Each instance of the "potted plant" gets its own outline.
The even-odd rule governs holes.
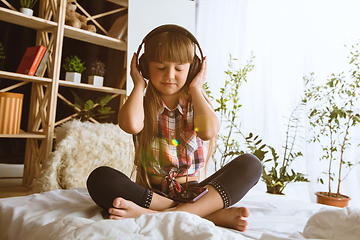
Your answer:
[[[213,158],[215,165],[215,170],[219,167],[223,167],[226,163],[235,157],[246,152],[251,153],[258,157],[263,164],[263,171],[261,179],[266,185],[268,193],[281,194],[287,185],[292,182],[308,182],[304,174],[297,172],[290,168],[290,164],[297,158],[301,156],[302,152],[295,152],[294,147],[298,129],[299,115],[302,109],[303,104],[299,104],[293,111],[288,121],[284,151],[282,162],[279,162],[279,157],[274,148],[266,144],[263,144],[261,139],[252,133],[245,135],[240,129],[239,125],[236,123],[239,111],[241,107],[239,90],[242,84],[246,82],[248,73],[252,71],[253,67],[252,61],[254,57],[252,56],[243,69],[235,70],[233,64],[234,59],[230,54],[229,70],[225,72],[230,79],[225,81],[224,87],[220,88],[220,97],[215,101],[219,106],[214,110],[220,114],[220,119],[221,125],[226,124],[224,129],[218,135]],[[213,99],[206,83],[204,89],[209,98]],[[220,153],[219,161],[216,155],[217,152]],[[269,151],[271,151],[271,157],[267,158]]]
[[[351,68],[349,77],[344,72],[338,75],[332,74],[324,81],[316,80],[313,73],[303,78],[307,87],[305,91],[305,101],[309,106],[309,113],[308,118],[313,135],[309,142],[318,142],[322,149],[322,154],[319,158],[320,161],[328,161],[327,169],[324,172],[328,186],[327,192],[317,192],[317,201],[320,203],[342,207],[346,207],[351,197],[340,194],[341,183],[347,175],[344,170],[349,167],[347,174],[358,162],[346,158],[345,151],[354,143],[351,139],[350,133],[359,122],[360,120],[359,110],[355,108],[355,103],[359,101],[360,85],[359,52],[355,49],[351,50],[350,63]],[[332,191],[332,184],[335,180],[336,191]],[[318,181],[324,185],[324,179],[319,176]]]
[[[91,71],[89,78],[88,76],[88,83],[97,86],[103,86],[103,77],[106,71],[105,68],[105,63],[97,60],[91,64],[90,72]]]
[[[66,58],[64,63],[63,66],[66,72],[65,80],[68,81],[70,81],[76,83],[80,83],[81,81],[81,76],[82,72],[87,68],[83,66],[86,63],[82,62],[75,54],[75,56],[71,56]]]
[[[84,121],[88,121],[93,118],[97,118],[102,119],[110,117],[111,114],[115,113],[115,111],[112,111],[111,108],[106,106],[108,103],[112,98],[110,95],[106,95],[102,97],[97,98],[95,101],[91,100],[84,101],[77,95],[75,91],[71,90],[70,90],[72,93],[74,97],[74,107],[80,109],[80,113],[79,114],[81,120]]]
[[[260,159],[263,163],[262,181],[265,182],[267,189],[267,193],[276,194],[283,194],[284,189],[289,183],[296,182],[309,182],[304,173],[296,172],[290,166],[292,162],[303,155],[301,151],[295,151],[296,142],[300,125],[299,124],[304,105],[302,101],[301,103],[297,105],[291,113],[286,126],[286,130],[285,141],[283,147],[284,151],[281,160],[274,148],[268,145],[257,148],[252,146],[260,145],[260,142],[256,139],[252,140],[248,136],[247,140],[252,149],[256,149],[259,153],[254,152]],[[265,160],[265,156],[257,149],[266,149],[266,148],[270,149],[271,153],[271,158]],[[270,170],[268,167],[270,163]],[[267,154],[267,151],[263,153]]]
[[[21,4],[20,12],[21,12],[27,15],[32,16],[33,14],[33,10],[32,10],[34,6],[38,0],[20,0],[20,6]]]

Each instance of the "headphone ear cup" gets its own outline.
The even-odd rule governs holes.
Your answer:
[[[139,58],[139,62],[138,69],[144,78],[149,79],[148,66],[144,55],[143,55]]]
[[[191,82],[196,76],[200,71],[201,67],[201,61],[198,57],[198,56],[195,55],[194,58],[193,62],[190,66],[188,77],[188,81],[190,81]]]

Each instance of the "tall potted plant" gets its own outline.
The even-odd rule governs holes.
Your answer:
[[[80,60],[76,55],[65,58],[65,64],[64,62],[63,66],[66,72],[65,80],[68,81],[70,81],[76,83],[80,83],[81,81],[81,76],[82,72],[87,68],[83,66],[85,63]]]
[[[313,73],[310,76],[304,77],[306,87],[305,94],[305,101],[309,106],[309,113],[308,117],[313,134],[309,142],[318,142],[323,150],[319,160],[328,162],[327,168],[324,172],[328,188],[327,192],[316,192],[318,203],[343,207],[347,206],[351,197],[340,194],[341,183],[345,178],[349,172],[358,163],[353,159],[346,159],[345,151],[354,143],[351,139],[351,131],[360,121],[359,109],[356,109],[355,103],[359,102],[360,86],[360,69],[359,52],[354,48],[350,56],[350,64],[351,68],[349,77],[344,73],[336,75],[332,74],[324,81],[318,81]],[[323,184],[325,183],[323,178],[319,176],[318,181]],[[332,187],[335,180],[336,186],[335,192]],[[348,168],[347,174],[344,170]]]

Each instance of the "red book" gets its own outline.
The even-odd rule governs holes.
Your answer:
[[[28,47],[24,55],[16,72],[18,73],[27,74],[33,76],[34,76],[35,73],[43,57],[46,50],[46,47],[39,45],[41,46],[38,46]]]

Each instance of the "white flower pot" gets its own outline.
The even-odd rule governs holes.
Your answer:
[[[76,83],[80,83],[81,81],[81,74],[76,72],[66,72],[65,80],[68,81]]]
[[[103,86],[103,80],[104,78],[100,76],[89,76],[88,78],[88,82],[89,84],[93,84],[95,86],[101,86],[99,87]]]
[[[26,15],[33,16],[33,10],[28,8],[20,8],[20,12],[21,12]]]

